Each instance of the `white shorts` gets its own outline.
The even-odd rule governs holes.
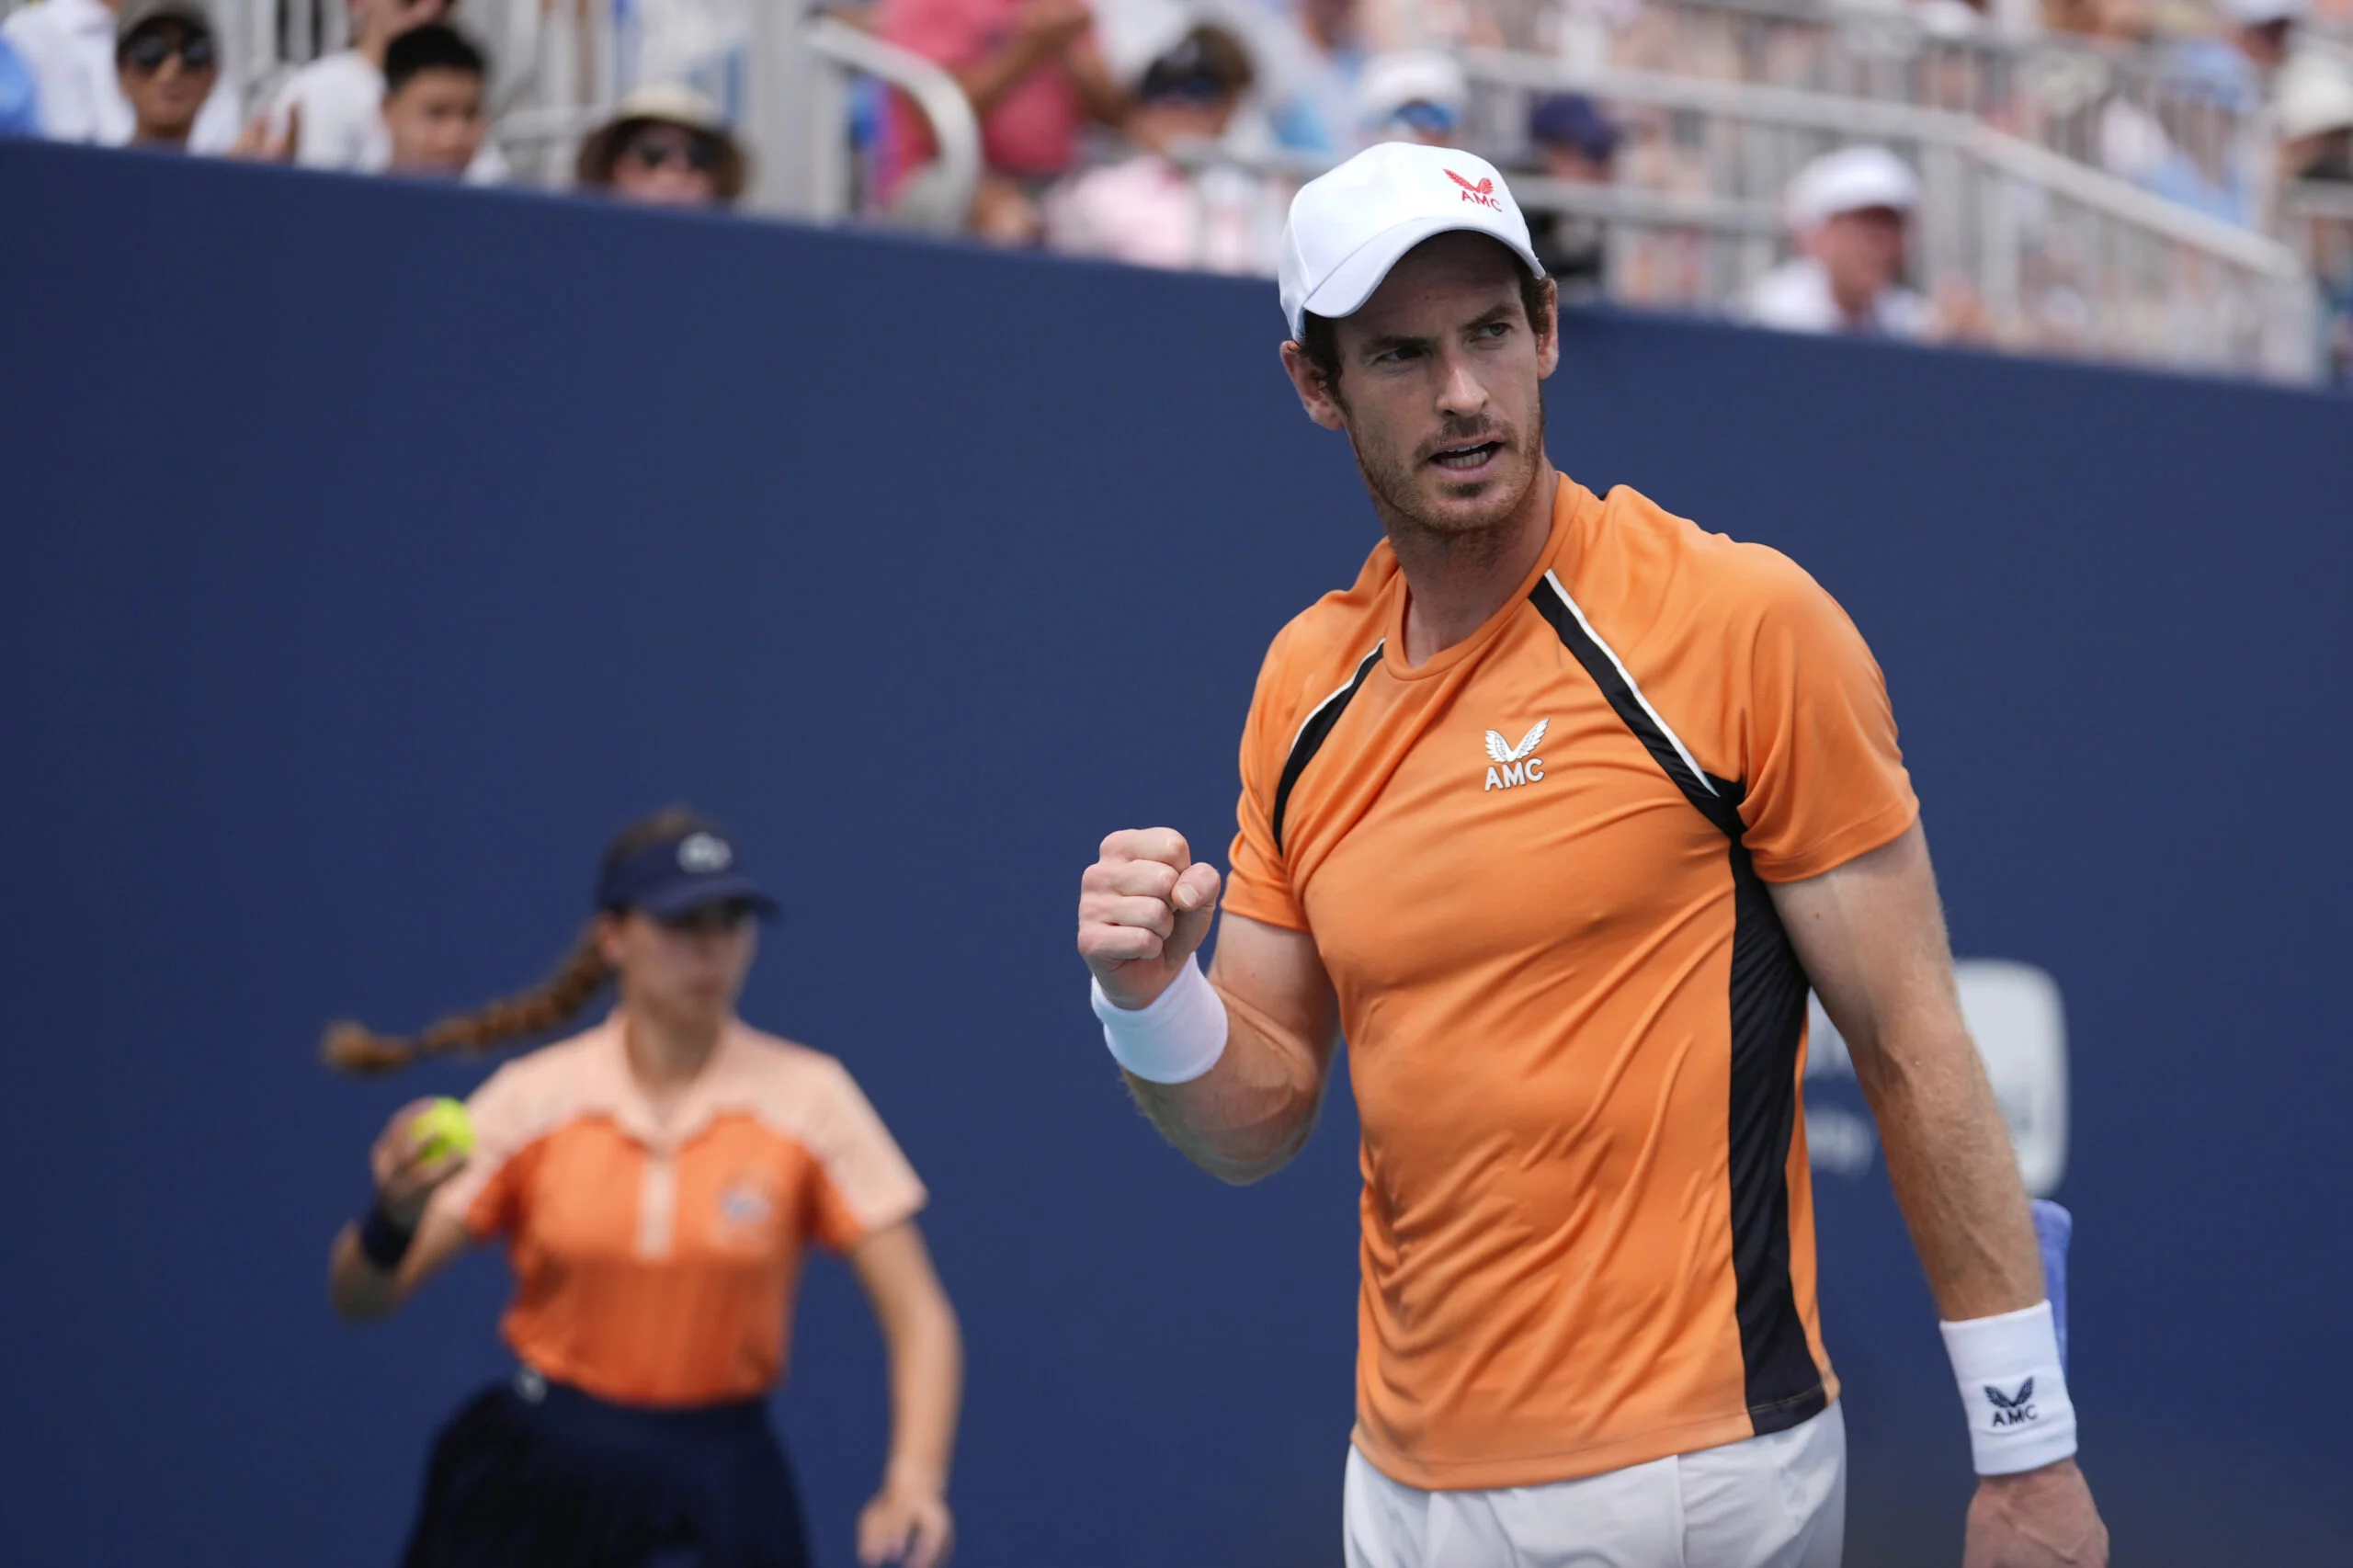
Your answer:
[[[1585,1478],[1518,1488],[1432,1493],[1404,1485],[1381,1474],[1352,1448],[1347,1463],[1343,1510],[1347,1568],[1838,1568],[1843,1551],[1847,1448],[1842,1414],[1836,1403],[1798,1427]]]

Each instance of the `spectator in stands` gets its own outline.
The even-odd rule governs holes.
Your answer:
[[[271,136],[291,142],[293,161],[302,166],[354,172],[381,172],[392,165],[393,156],[384,115],[387,57],[393,42],[415,28],[445,24],[455,8],[454,0],[349,0],[353,43],[349,47],[324,55],[296,71],[276,95],[269,108]],[[500,183],[511,173],[501,153],[485,141],[465,174],[475,183]]]
[[[129,144],[177,152],[187,152],[195,122],[220,79],[219,47],[209,14],[199,0],[127,0],[117,17],[117,62],[119,89],[132,110],[133,125]]]
[[[2315,53],[2299,56],[2283,69],[2279,84],[2276,125],[2280,138],[2281,176],[2288,180],[2353,181],[2353,73],[2333,57]]]
[[[1149,266],[1272,276],[1276,268],[1282,214],[1264,183],[1230,168],[1188,173],[1169,156],[1172,149],[1186,142],[1213,142],[1224,136],[1255,74],[1241,40],[1222,26],[1198,25],[1144,70],[1133,91],[1134,104],[1121,129],[1137,150],[1129,158],[1072,177],[1054,188],[1043,203],[1047,243],[1055,249]]]
[[[1756,281],[1748,301],[1748,313],[1758,324],[1790,331],[1919,339],[1929,335],[1933,315],[1925,298],[1902,286],[1908,222],[1918,199],[1918,181],[1912,169],[1886,148],[1858,145],[1832,153],[1809,165],[1791,181],[1785,197],[1789,222],[1801,254]]]
[[[947,68],[962,88],[981,120],[986,175],[973,213],[975,233],[1005,243],[1032,244],[1040,230],[1037,199],[1073,165],[1079,128],[1091,118],[1116,126],[1130,107],[1095,39],[1092,12],[1085,0],[880,0],[881,36]],[[914,222],[936,222],[941,193],[937,178],[909,178],[934,156],[928,129],[911,105],[893,97],[884,183],[901,217]]]
[[[2230,28],[2224,37],[2191,39],[2177,46],[2167,65],[2173,74],[2200,83],[2228,111],[2242,115],[2255,114],[2270,103],[2274,78],[2292,49],[2297,28],[2309,14],[2309,0],[2218,0]]]
[[[461,179],[475,167],[484,143],[487,65],[483,53],[452,27],[428,23],[407,30],[392,40],[385,52],[381,115],[388,143],[388,173]]]
[[[747,160],[713,105],[691,89],[675,84],[637,88],[620,100],[611,119],[589,136],[580,149],[576,167],[577,182],[583,189],[605,191],[620,200],[647,205],[692,208],[731,208],[743,193],[748,174]]]
[[[1620,132],[1589,97],[1563,92],[1538,99],[1529,111],[1529,137],[1541,160],[1537,170],[1542,177],[1569,184],[1604,186],[1611,184]],[[1526,210],[1533,247],[1566,301],[1593,300],[1603,292],[1606,248],[1604,225],[1589,216],[1538,209]],[[1529,191],[1522,189],[1524,210]]]
[[[30,70],[5,37],[0,35],[0,136],[39,136],[40,129],[34,84]]]
[[[1282,148],[1339,159],[1351,155],[1364,145],[1359,119],[1359,82],[1368,54],[1358,0],[1298,0],[1285,6],[1234,0],[1225,7],[1233,25],[1240,29],[1258,71],[1259,87],[1273,140]]]
[[[117,60],[119,18],[115,0],[40,0],[0,22],[0,33],[30,73],[42,135],[51,140],[121,146],[132,139],[136,119],[121,86]],[[200,108],[185,144],[197,153],[224,153],[238,138],[240,117],[235,91],[215,66],[212,93]],[[138,0],[120,0],[123,11],[134,10]]]
[[[2299,55],[2281,71],[2278,109],[2281,177],[2289,182],[2353,182],[2353,76],[2340,62],[2317,52]],[[2324,360],[2331,381],[2341,386],[2353,384],[2353,220],[2320,218],[2290,224],[2290,230],[2324,300]]]
[[[2256,72],[2267,77],[2285,63],[2288,59],[2294,31],[2309,14],[2309,0],[2224,0],[2223,9],[2234,27],[2230,42]]]
[[[1438,147],[1457,147],[1468,98],[1468,85],[1460,65],[1449,55],[1430,51],[1401,51],[1374,57],[1366,64],[1359,85],[1360,119],[1366,142],[1405,142]]]

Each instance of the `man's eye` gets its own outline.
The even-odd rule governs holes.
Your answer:
[[[1500,337],[1507,334],[1510,329],[1510,324],[1504,322],[1489,323],[1477,330],[1477,335],[1490,339]]]

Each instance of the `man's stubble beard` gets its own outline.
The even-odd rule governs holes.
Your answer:
[[[1393,544],[1408,550],[1419,544],[1449,556],[1472,558],[1506,546],[1503,525],[1516,516],[1543,470],[1545,416],[1540,391],[1536,404],[1533,441],[1521,439],[1517,428],[1492,419],[1461,434],[1445,433],[1438,438],[1441,446],[1484,438],[1508,437],[1508,455],[1525,465],[1516,483],[1505,480],[1508,494],[1495,498],[1473,518],[1428,514],[1418,504],[1415,483],[1422,465],[1415,457],[1382,449],[1369,455],[1351,418],[1346,426],[1361,475]]]

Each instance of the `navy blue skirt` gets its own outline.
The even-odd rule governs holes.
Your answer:
[[[508,1568],[544,1563],[592,1568],[807,1568],[808,1559],[797,1489],[762,1400],[670,1411],[619,1405],[528,1373],[478,1393],[441,1431],[433,1449],[422,1505],[404,1558],[405,1568]]]

